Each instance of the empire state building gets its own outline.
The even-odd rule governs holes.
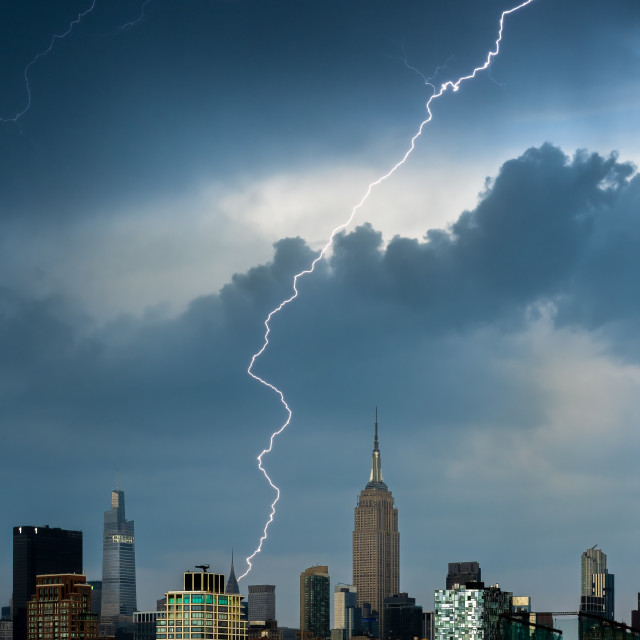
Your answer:
[[[370,478],[365,488],[360,493],[355,510],[355,520],[353,536],[353,583],[357,590],[358,606],[362,607],[363,603],[370,603],[372,610],[378,611],[379,629],[379,638],[384,636],[384,615],[383,604],[384,598],[399,593],[399,547],[398,512],[394,505],[394,499],[383,479],[380,452],[378,444],[378,426],[376,409],[375,435]]]

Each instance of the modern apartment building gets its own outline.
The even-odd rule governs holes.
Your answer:
[[[166,618],[156,620],[156,640],[190,639],[229,640],[247,640],[247,623],[242,616],[241,602],[244,596],[237,594],[225,594],[224,574],[209,573],[205,568],[198,572],[185,571],[183,589],[166,592]]]

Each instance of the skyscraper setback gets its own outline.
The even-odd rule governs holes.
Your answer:
[[[375,433],[370,478],[365,488],[360,494],[354,515],[353,550],[353,583],[357,590],[358,605],[362,607],[364,603],[370,603],[372,609],[377,611],[380,633],[384,628],[384,599],[399,592],[399,547],[398,512],[394,505],[394,499],[383,479],[378,441],[378,423],[376,410]]]
[[[580,611],[591,614],[605,617],[610,620],[614,620],[614,576],[607,571],[607,556],[601,550],[597,550],[595,546],[582,553],[581,560],[581,590]]]
[[[137,609],[136,597],[135,547],[134,522],[126,520],[124,493],[118,488],[112,492],[111,508],[104,513],[102,596],[100,630],[101,635],[114,635],[122,637],[133,634],[133,612]]]

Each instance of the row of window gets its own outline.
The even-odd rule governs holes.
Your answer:
[[[210,604],[216,602],[219,604],[225,605],[229,604],[229,598],[226,596],[216,596],[212,594],[177,594],[168,596],[168,604],[182,604],[180,603],[188,604],[201,604],[205,603]],[[231,597],[231,604],[237,604],[239,601],[239,597]]]
[[[183,619],[179,619],[181,618],[165,620],[167,619],[160,619],[156,620],[157,627],[161,627],[173,625],[178,626],[185,626],[202,624],[204,623],[203,614],[198,614],[200,617],[192,617],[191,621],[187,618]],[[206,622],[209,626],[216,625],[220,627],[241,628],[246,626],[246,621],[242,621],[214,620],[212,614],[206,614]]]
[[[177,639],[175,640],[186,639],[202,639],[206,638],[209,639],[224,640],[228,640],[228,636],[225,634],[218,634],[199,632],[192,632],[191,634],[187,633],[181,634],[157,634],[156,637],[157,640],[170,640]]]

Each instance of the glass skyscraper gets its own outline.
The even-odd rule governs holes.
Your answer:
[[[135,549],[134,521],[126,521],[124,492],[118,489],[112,491],[111,508],[104,513],[102,592],[100,635],[114,635],[118,638],[133,637],[133,612],[137,609],[136,598]]]

